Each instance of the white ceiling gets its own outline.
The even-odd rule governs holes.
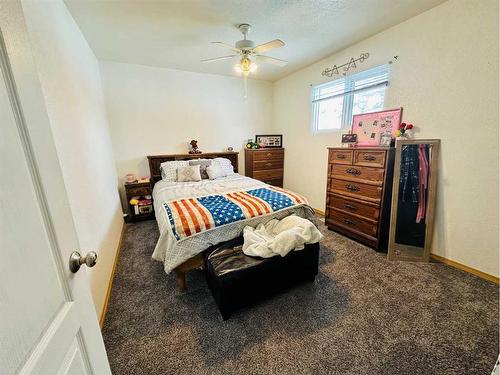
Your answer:
[[[242,36],[235,26],[241,23],[249,23],[253,26],[248,38],[260,44],[276,38],[282,39],[287,44],[283,48],[270,51],[266,55],[290,61],[285,68],[260,63],[254,78],[274,81],[358,41],[366,38],[440,4],[446,0],[177,0],[151,1],[125,0],[115,1],[93,0],[64,0],[96,55],[99,59],[216,74],[235,75],[232,67],[237,61],[226,60],[203,65],[199,60],[232,54],[222,47],[210,44],[211,41],[222,41],[233,45]]]

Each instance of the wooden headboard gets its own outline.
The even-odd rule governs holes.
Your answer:
[[[183,160],[200,159],[198,158],[207,159],[211,159],[215,158],[220,157],[226,158],[230,160],[235,172],[238,172],[238,152],[215,152],[211,153],[189,154],[154,155],[147,156],[149,164],[151,186],[153,186],[157,181],[161,180],[161,174],[160,169],[161,163],[168,161]]]

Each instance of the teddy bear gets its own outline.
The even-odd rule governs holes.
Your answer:
[[[191,140],[190,144],[190,148],[189,153],[192,154],[198,154],[202,153],[202,151],[198,149],[197,142],[196,140]]]

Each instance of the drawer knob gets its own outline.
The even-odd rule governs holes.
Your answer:
[[[266,163],[266,166],[271,166],[273,164],[271,163]]]
[[[343,220],[346,224],[354,226],[356,225],[356,222],[352,220],[348,219],[345,219]]]
[[[368,161],[372,161],[376,160],[376,157],[372,155],[365,155],[364,158],[364,160]]]
[[[361,174],[361,171],[357,169],[353,168],[350,168],[346,170],[346,173],[357,176]]]
[[[359,187],[358,187],[354,185],[348,184],[344,186],[347,188],[345,189],[352,191],[358,191],[360,190]]]
[[[353,205],[349,204],[344,204],[344,208],[354,211],[358,210],[357,209],[357,207]]]
[[[267,156],[272,156],[272,153],[268,152],[270,153],[267,153]]]
[[[338,154],[340,155],[337,155],[337,159],[346,159],[346,156],[342,154]]]

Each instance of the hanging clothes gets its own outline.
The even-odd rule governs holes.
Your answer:
[[[418,148],[418,158],[419,172],[418,177],[419,181],[418,184],[419,188],[418,211],[417,209],[416,223],[420,223],[421,220],[425,217],[426,211],[426,200],[428,183],[429,171],[429,162],[427,157],[428,149],[428,145],[420,144]]]
[[[425,236],[426,226],[425,221],[416,222],[416,218],[419,216],[420,204],[422,200],[422,189],[420,183],[420,166],[421,158],[419,145],[403,145],[401,152],[399,190],[399,198],[397,204],[397,209],[395,242],[401,244],[417,247],[423,247],[425,243]],[[424,197],[424,208],[425,206],[425,197],[427,193],[425,189],[423,197]]]
[[[400,197],[403,202],[407,202],[407,195],[411,193],[411,202],[417,203],[419,194],[419,162],[418,145],[406,145],[402,147],[401,156],[400,187]]]

